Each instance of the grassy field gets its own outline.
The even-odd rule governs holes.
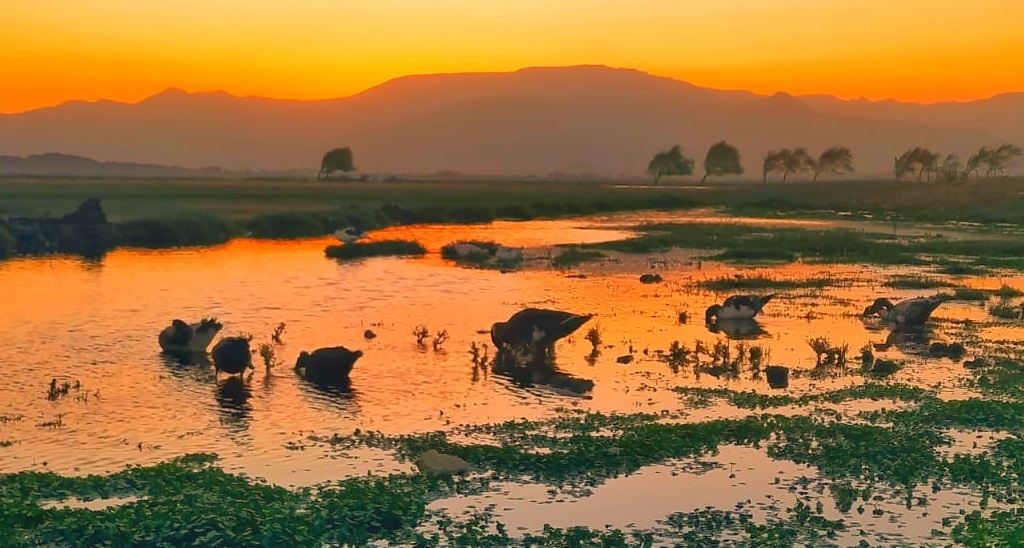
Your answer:
[[[1024,224],[1024,178],[1009,178],[951,183],[856,181],[762,185],[744,183],[693,185],[632,185],[591,182],[482,180],[476,181],[334,182],[270,179],[237,180],[231,179],[0,179],[0,258],[53,252],[101,254],[114,247],[161,248],[218,244],[240,236],[281,239],[322,236],[347,225],[363,230],[418,223],[484,223],[500,219],[523,220],[636,210],[716,207],[735,215],[836,218],[841,211],[854,219],[868,218],[917,222],[974,222],[999,232],[1001,223]],[[1018,268],[1020,245],[1007,252],[1007,242],[988,242],[983,250],[976,240],[951,250],[949,243],[900,250],[893,244],[833,230],[826,234],[802,230],[777,230],[771,242],[748,238],[750,229],[737,227],[666,227],[643,238],[615,244],[612,249],[643,252],[673,247],[723,248],[720,231],[730,235],[731,244],[719,258],[731,260],[791,260],[798,255],[876,262],[905,262],[911,253],[945,253],[995,257]],[[113,232],[103,242],[37,222],[32,229],[6,219],[20,217],[59,218],[89,197],[99,198],[109,221],[115,224]]]
[[[515,218],[526,218],[650,207],[722,206],[735,213],[819,215],[826,211],[861,211],[881,215],[893,212],[908,220],[931,221],[1007,222],[1024,224],[1024,177],[961,182],[897,182],[881,180],[770,184],[765,188],[753,183],[709,184],[705,187],[672,185],[630,186],[596,182],[542,181],[495,181],[318,182],[305,180],[150,179],[0,179],[0,215],[59,215],[72,210],[86,197],[98,197],[112,222],[199,214],[235,219],[285,212],[321,212],[355,207],[375,209],[389,203],[407,208],[456,208],[479,210],[483,208]]]

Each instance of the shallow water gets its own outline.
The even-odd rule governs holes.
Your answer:
[[[553,416],[561,406],[608,412],[688,412],[673,386],[700,386],[771,392],[763,377],[744,370],[735,378],[698,374],[687,367],[675,373],[658,354],[676,340],[692,349],[699,340],[709,347],[729,337],[707,330],[703,310],[727,296],[697,289],[696,282],[728,275],[764,274],[776,278],[832,277],[842,282],[827,289],[782,291],[764,310],[753,339],[729,342],[731,351],[757,344],[768,352],[766,363],[794,367],[788,394],[815,392],[864,382],[835,369],[821,376],[807,341],[819,335],[847,348],[851,369],[858,366],[860,349],[869,344],[877,356],[908,360],[894,379],[958,394],[955,380],[964,373],[959,361],[926,358],[927,342],[894,340],[885,328],[862,321],[857,314],[876,297],[907,298],[935,291],[898,291],[881,286],[889,275],[916,272],[905,268],[795,264],[778,267],[739,268],[703,261],[684,251],[644,256],[619,255],[566,270],[550,268],[551,245],[603,241],[630,236],[624,227],[646,221],[694,220],[693,214],[644,213],[569,220],[495,223],[491,225],[397,227],[372,234],[373,239],[417,239],[431,251],[424,258],[378,258],[341,262],[323,257],[330,238],[283,242],[239,240],[213,248],[152,251],[118,250],[96,264],[68,258],[21,259],[0,263],[4,303],[0,315],[0,362],[5,378],[0,395],[0,472],[42,468],[66,474],[102,473],[200,451],[219,453],[225,467],[287,485],[303,485],[365,473],[411,470],[380,451],[338,453],[303,441],[310,435],[348,434],[358,427],[392,434],[444,429],[454,425]],[[589,324],[557,347],[557,364],[564,372],[596,381],[590,398],[569,397],[536,387],[524,388],[486,371],[474,371],[469,346],[489,343],[488,326],[529,305],[597,315]],[[158,352],[157,335],[174,317],[193,321],[213,315],[226,325],[222,335],[249,333],[267,343],[275,326],[284,321],[283,344],[275,348],[280,363],[267,371],[260,362],[249,379],[216,379],[209,364],[182,365]],[[1022,338],[1021,321],[993,321],[983,304],[954,300],[937,309],[931,341],[957,342],[966,335],[995,340]],[[299,351],[341,344],[366,353],[355,365],[350,392],[324,391],[298,378],[291,370]],[[512,272],[458,267],[439,258],[440,246],[459,239],[491,240],[528,249],[524,269]],[[1024,288],[1020,275],[957,278],[958,283],[991,290],[1003,283]],[[450,335],[438,349],[418,347],[412,332],[418,325]],[[603,341],[595,355],[584,335],[589,327],[598,327]],[[46,396],[53,379],[73,386],[54,401]],[[642,272],[660,272],[665,282],[646,286],[637,279]],[[626,482],[658,481],[658,471]],[[628,353],[635,358],[627,365],[616,360]],[[602,504],[600,497],[578,507]],[[364,340],[368,328],[379,336]]]

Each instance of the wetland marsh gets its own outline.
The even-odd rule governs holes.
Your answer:
[[[290,544],[641,546],[1012,545],[1024,538],[1019,522],[1024,373],[1021,244],[1014,231],[832,218],[729,217],[714,209],[613,213],[562,219],[392,226],[370,232],[371,241],[415,240],[427,251],[421,256],[332,259],[323,254],[333,237],[275,241],[242,238],[212,247],[159,250],[117,249],[98,261],[53,256],[0,261],[0,287],[4,287],[0,445],[0,526],[13,546],[93,544],[176,545],[228,538],[237,545]],[[557,345],[555,363],[565,373],[595,381],[593,390],[579,395],[519,384],[479,364],[470,349],[490,345],[489,325],[531,305],[596,315],[587,326]],[[160,354],[156,334],[176,316],[191,321],[207,315],[225,323],[224,335],[247,333],[274,349],[267,368],[256,355],[256,371],[242,380],[215,377],[209,364],[182,364]],[[877,296],[900,299],[943,292],[954,296],[934,313],[925,334],[895,332],[859,315]],[[291,369],[300,351],[338,344],[364,351],[345,390],[326,390],[299,379]],[[524,248],[523,263],[511,271],[458,264],[440,257],[443,245],[473,240]],[[754,323],[734,331],[706,327],[703,310],[734,293],[776,293]],[[428,448],[460,456],[473,466],[465,478],[443,479],[421,476],[411,461]],[[773,390],[766,379],[770,365],[789,368],[788,387]],[[417,344],[417,329],[447,334],[437,345]],[[964,346],[958,356],[934,355],[934,344]],[[640,284],[644,273],[659,273],[661,283]],[[283,322],[280,344],[270,335]]]

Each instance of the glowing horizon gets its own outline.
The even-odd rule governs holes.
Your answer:
[[[78,0],[17,1],[5,8],[8,31],[0,36],[0,64],[5,67],[5,90],[0,96],[0,113],[20,112],[75,100],[112,99],[132,103],[170,88],[286,99],[323,99],[349,96],[409,74],[508,72],[531,66],[603,65],[635,69],[714,89],[739,89],[767,95],[780,91],[796,95],[825,94],[847,99],[895,100],[924,103],[975,100],[1024,89],[1024,36],[1014,26],[1024,18],[1024,4],[1003,0],[979,0],[967,6],[957,0],[906,0],[894,6],[880,0],[781,0],[768,4],[754,0],[723,0],[712,5],[684,5],[666,0],[638,0],[627,5],[607,0],[535,0],[476,2],[469,0],[379,0],[373,1],[297,0],[287,6],[257,1],[154,0],[143,4],[101,0],[86,6]]]

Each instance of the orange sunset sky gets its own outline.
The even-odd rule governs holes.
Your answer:
[[[596,64],[634,68],[715,88],[746,89],[767,94],[781,90],[796,94],[825,93],[847,98],[895,99],[924,102],[985,98],[998,93],[1024,90],[1024,1],[1007,0],[563,0],[4,0],[0,9],[3,31],[0,35],[0,112],[12,113],[55,104],[71,99],[136,101],[172,86],[191,91],[223,90],[234,94],[303,99],[344,97],[398,76],[415,73],[507,71],[529,66]]]

